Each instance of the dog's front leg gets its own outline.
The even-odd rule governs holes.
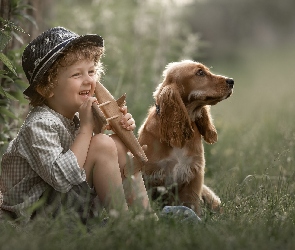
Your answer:
[[[196,212],[198,216],[201,216],[202,212],[202,202],[203,204],[202,197],[202,189],[204,181],[204,171],[203,169],[201,170],[195,170],[194,173],[194,178],[189,182],[185,184],[180,188],[179,193],[179,199],[182,204],[191,208]]]

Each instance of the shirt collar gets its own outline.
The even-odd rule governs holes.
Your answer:
[[[80,126],[80,122],[78,117],[77,114],[75,114],[73,120],[69,119],[68,118],[53,110],[46,105],[45,104],[41,107],[43,108],[50,112],[59,118],[66,127],[74,128],[76,131]]]

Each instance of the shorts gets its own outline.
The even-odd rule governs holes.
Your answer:
[[[93,187],[91,189],[86,181],[78,185],[73,186],[67,193],[62,193],[57,191],[51,187],[43,193],[40,199],[42,205],[33,212],[32,217],[33,218],[42,214],[46,216],[50,215],[54,217],[58,216],[60,213],[64,214],[69,215],[73,214],[78,215],[82,222],[85,223],[90,219],[99,216],[99,211],[102,209],[96,193]]]
[[[38,201],[29,207],[25,209],[25,216],[20,217],[14,212],[6,210],[0,207],[0,218],[6,218],[10,220],[15,220],[26,223],[35,218],[39,216],[49,218],[54,218],[60,215],[73,216],[74,218],[79,217],[82,223],[86,224],[89,219],[96,217],[98,217],[102,208],[98,199],[98,197],[94,189],[89,187],[88,183],[85,181],[77,185],[73,186],[68,192],[64,193],[59,192],[50,186],[47,189],[41,196]]]

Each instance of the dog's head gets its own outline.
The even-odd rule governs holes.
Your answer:
[[[209,69],[204,65],[200,63],[189,60],[185,60],[180,62],[174,62],[167,65],[165,71],[163,72],[164,80],[162,83],[154,93],[155,99],[161,88],[171,85],[176,85],[177,88],[185,105],[191,104],[192,102],[196,102],[196,105],[202,106],[207,105],[214,105],[223,100],[227,98],[232,94],[234,85],[234,80],[230,78],[224,76],[212,74]]]
[[[205,105],[214,105],[223,100],[228,98],[233,93],[234,80],[230,78],[214,74],[203,64],[189,60],[178,62],[174,62],[167,65],[165,70],[163,73],[164,80],[157,88],[154,94],[155,101],[160,108],[160,115],[162,124],[161,129],[162,140],[166,141],[170,144],[180,147],[184,145],[185,141],[193,136],[193,132],[191,122],[195,122],[200,130],[200,127],[207,127],[202,125],[198,126],[197,121],[201,124],[203,118],[207,121],[212,121],[210,115],[208,107],[204,110]],[[203,136],[206,132],[200,131],[200,132]],[[211,126],[216,131],[212,122]]]

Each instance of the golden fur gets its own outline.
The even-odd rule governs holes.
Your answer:
[[[217,142],[217,133],[210,114],[210,107],[227,98],[232,94],[234,81],[232,79],[219,75],[212,74],[207,67],[200,63],[188,60],[178,62],[174,62],[167,65],[163,74],[164,80],[157,88],[153,95],[156,103],[156,105],[150,108],[147,118],[139,130],[139,141],[141,145],[147,145],[146,153],[148,161],[143,168],[143,173],[148,187],[155,188],[164,187],[168,188],[176,184],[176,196],[181,204],[191,207],[199,214],[201,213],[200,202],[204,202],[214,210],[218,209],[220,205],[220,200],[218,196],[204,184],[204,171],[205,165],[204,150],[202,142],[202,136],[206,142],[211,143]],[[169,198],[168,204],[176,203],[176,199]]]

